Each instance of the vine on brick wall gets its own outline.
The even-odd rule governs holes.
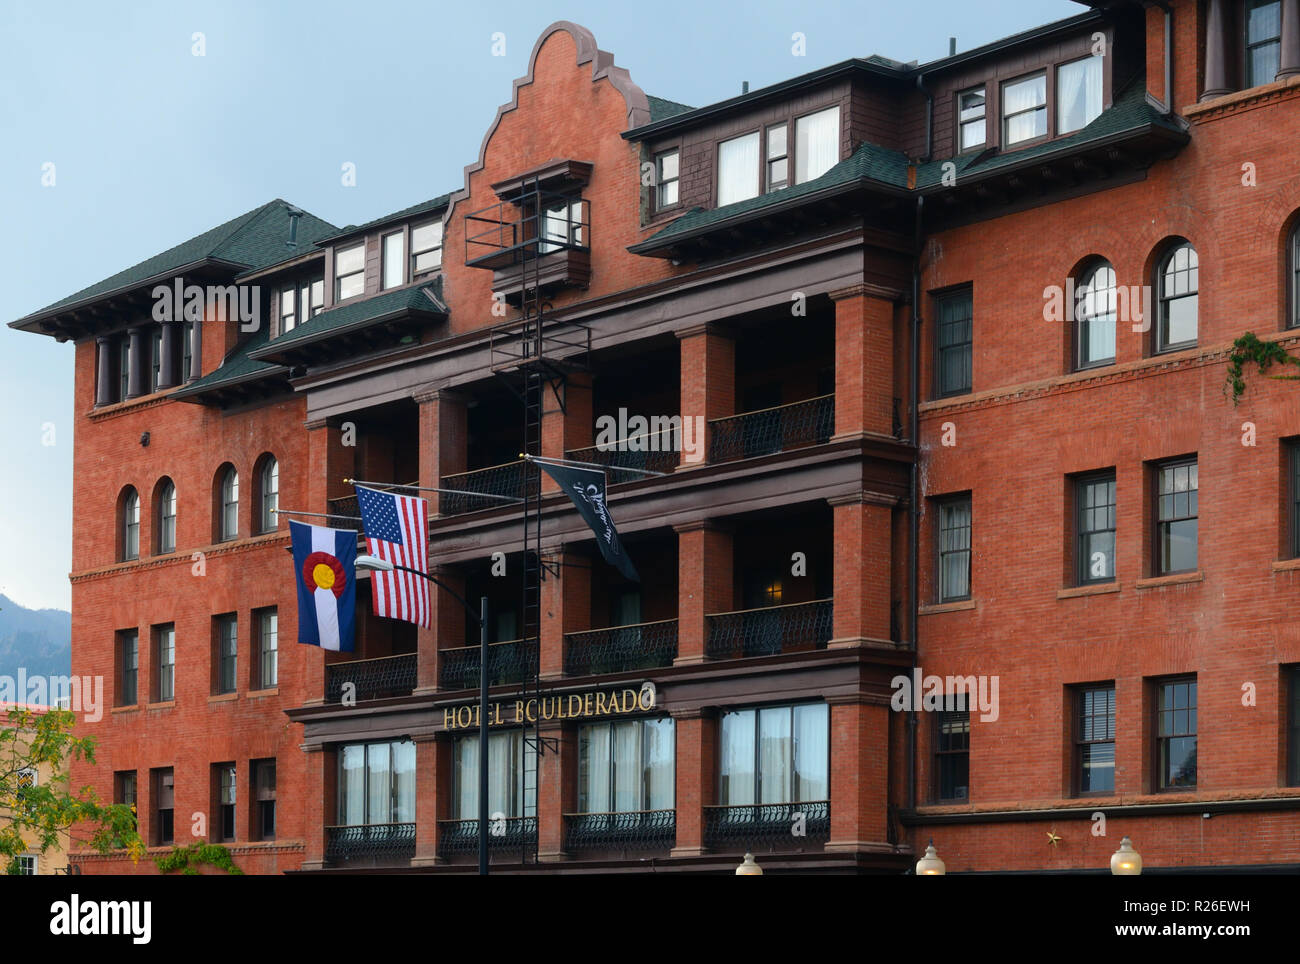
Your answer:
[[[169,853],[153,858],[160,873],[169,874],[178,870],[184,875],[198,875],[200,865],[210,865],[233,875],[245,874],[234,862],[227,848],[221,845],[196,842],[185,847],[175,846]]]
[[[1230,391],[1235,406],[1245,390],[1245,366],[1253,361],[1260,374],[1266,374],[1273,365],[1300,365],[1300,359],[1292,356],[1276,342],[1260,340],[1253,332],[1248,331],[1233,342],[1233,348],[1228,357],[1228,368],[1224,392]],[[1269,375],[1270,378],[1281,380],[1300,380],[1300,375]]]

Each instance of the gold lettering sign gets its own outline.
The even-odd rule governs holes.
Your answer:
[[[530,724],[538,721],[592,719],[651,711],[656,707],[657,695],[654,683],[646,682],[639,690],[630,688],[569,694],[558,694],[500,703],[489,703],[487,716],[489,727]],[[449,730],[469,730],[478,728],[479,705],[475,702],[443,709],[443,728]]]

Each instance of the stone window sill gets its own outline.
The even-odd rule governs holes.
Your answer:
[[[1271,562],[1271,568],[1273,572],[1283,572],[1300,570],[1300,558],[1294,558],[1292,559],[1278,560]]]
[[[1056,594],[1058,599],[1064,599],[1105,594],[1118,594],[1121,590],[1121,585],[1117,582],[1108,582],[1106,583],[1099,583],[1061,589]]]
[[[231,693],[209,695],[208,701],[211,705],[213,703],[228,702],[233,701],[238,699],[238,692],[233,692]]]
[[[1202,570],[1191,572],[1174,574],[1137,580],[1134,585],[1136,589],[1140,590],[1202,582],[1205,578]]]
[[[925,615],[972,610],[976,609],[976,600],[971,599],[952,602],[923,605],[918,608],[918,615]]]

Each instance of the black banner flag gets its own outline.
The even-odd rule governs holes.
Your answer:
[[[606,477],[603,471],[534,460],[538,466],[554,479],[576,507],[579,513],[595,535],[603,558],[629,579],[639,582],[639,576],[621,543],[606,504]]]

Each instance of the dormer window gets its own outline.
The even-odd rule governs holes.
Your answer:
[[[1015,144],[1047,136],[1047,120],[1046,75],[1042,72],[1004,84],[1002,88],[1003,146],[1008,147]]]
[[[285,334],[323,310],[324,279],[321,278],[281,289],[279,308],[280,334]]]
[[[285,287],[280,294],[280,334],[288,333],[296,327],[297,319],[295,308],[295,287]]]
[[[1058,66],[1056,80],[1057,134],[1063,134],[1082,129],[1098,117],[1102,113],[1103,90],[1103,59],[1096,55]]]
[[[412,277],[440,268],[442,254],[443,226],[440,220],[413,228],[411,233],[412,263]]]
[[[839,144],[840,136],[839,107],[835,106],[797,119],[795,123],[796,145],[795,172],[795,184],[803,183],[820,177],[839,162]]]
[[[336,249],[334,269],[335,279],[335,302],[342,301],[360,295],[364,292],[364,241],[348,248]]]
[[[960,130],[960,144],[959,148],[961,152],[985,146],[986,140],[986,92],[984,86],[958,93],[958,107]]]
[[[756,197],[759,193],[759,132],[755,131],[723,142],[718,145],[718,176],[717,205],[722,206]]]
[[[400,286],[404,281],[405,259],[405,237],[404,232],[399,230],[384,236],[382,245],[383,255],[382,277],[383,281],[382,286],[384,290]]]
[[[658,154],[655,160],[655,170],[657,190],[656,197],[656,208],[662,209],[678,203],[679,197],[680,152],[676,149]]]
[[[769,192],[787,187],[789,183],[788,128],[785,123],[768,127],[767,134],[765,174],[766,178],[766,190]]]

